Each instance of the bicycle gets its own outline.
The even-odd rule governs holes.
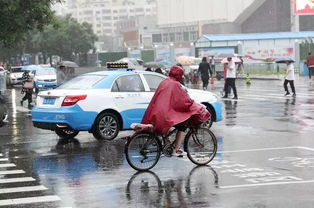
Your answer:
[[[171,157],[174,149],[174,140],[172,143],[169,138],[176,132],[176,129],[172,129],[168,134],[164,135],[158,133],[154,131],[152,125],[147,125],[139,124],[145,129],[141,131],[135,133],[127,140],[124,151],[126,156],[127,161],[132,168],[139,171],[144,171],[148,170],[152,168],[156,165],[160,158],[161,154],[163,154],[167,157]],[[187,122],[188,131],[184,139],[184,148],[190,161],[197,165],[205,165],[212,161],[216,154],[217,150],[217,140],[213,132],[206,128],[202,127],[200,125],[196,126],[191,124]]]

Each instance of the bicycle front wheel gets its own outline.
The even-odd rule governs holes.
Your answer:
[[[194,132],[192,131],[189,132],[185,140],[185,150],[186,148],[188,158],[195,164],[200,165],[205,165],[209,163],[215,157],[217,150],[217,140],[215,136],[209,129],[201,127]]]
[[[153,135],[151,133],[139,132],[140,133],[135,133],[127,142],[125,146],[125,153],[127,161],[131,167],[139,171],[143,171],[148,170],[154,167],[157,163],[160,157],[161,151],[161,147],[158,138],[157,138]]]

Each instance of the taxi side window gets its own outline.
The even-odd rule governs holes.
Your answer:
[[[162,82],[165,78],[160,76],[149,74],[144,74],[144,76],[150,88],[150,92],[151,91],[155,92],[157,89],[161,81]]]
[[[144,88],[144,86],[140,77],[138,76],[140,75],[125,75],[127,76],[122,76],[117,79],[113,85],[112,90],[112,92],[140,92],[145,91]]]

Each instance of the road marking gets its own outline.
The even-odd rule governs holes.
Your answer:
[[[24,187],[8,188],[0,189],[0,194],[14,193],[23,192],[40,191],[47,190],[49,189],[42,185],[38,185],[40,186],[30,186]]]
[[[0,158],[0,162],[7,161],[8,161],[8,158]]]
[[[7,163],[9,164],[0,164],[0,168],[7,167],[15,167],[16,165],[12,163]]]
[[[59,201],[61,200],[60,197],[59,197],[55,195],[49,195],[47,196],[39,196],[35,197],[19,198],[14,199],[0,200],[0,206],[7,206],[12,205],[27,204],[35,203],[50,202]]]
[[[0,179],[0,184],[6,183],[10,183],[23,182],[35,181],[35,179],[31,177],[21,177],[19,178],[12,178],[4,179]]]
[[[219,151],[216,153],[230,153],[245,152],[259,151],[272,150],[288,149],[292,149],[301,148],[303,147],[296,146],[294,147],[281,147],[269,148],[253,149],[241,150],[225,151]],[[313,152],[314,150],[314,149],[312,150]]]
[[[0,171],[0,175],[4,175],[15,174],[21,174],[26,172],[22,170],[8,170],[6,171]]]
[[[314,181],[314,180],[309,180],[305,181],[297,181],[281,182],[264,183],[252,184],[237,185],[225,186],[220,186],[219,188],[223,189],[238,188],[244,188],[249,187],[262,186],[279,185],[294,184],[311,183],[313,183]]]

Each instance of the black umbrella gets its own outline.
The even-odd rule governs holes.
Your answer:
[[[287,61],[290,62],[295,62],[292,58],[288,57],[283,57],[275,59],[275,62],[278,63],[286,63]]]

